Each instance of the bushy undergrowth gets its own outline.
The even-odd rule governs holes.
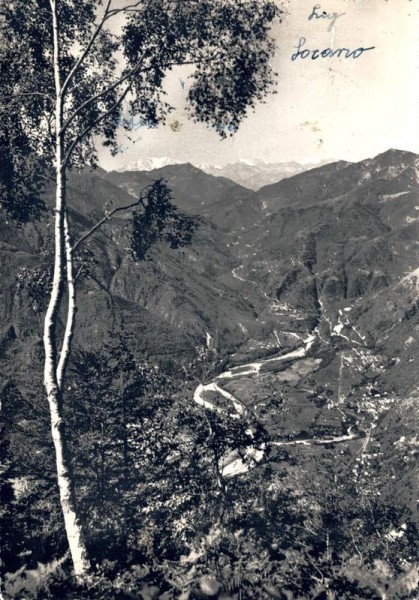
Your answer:
[[[4,391],[6,432],[2,447],[4,470],[2,530],[3,592],[5,599],[187,600],[214,598],[221,600],[308,599],[318,600],[413,599],[417,585],[415,577],[418,532],[408,512],[381,499],[377,491],[381,482],[372,475],[363,487],[352,475],[353,458],[349,451],[332,465],[324,466],[320,454],[315,472],[299,488],[289,482],[287,456],[268,456],[263,464],[238,477],[224,478],[220,469],[220,459],[228,452],[240,453],[246,446],[266,442],[266,431],[255,422],[203,410],[190,401],[181,385],[150,363],[138,364],[123,337],[113,337],[100,355],[80,351],[74,359],[69,379],[67,420],[79,506],[92,563],[92,574],[87,585],[79,586],[73,577],[59,509],[47,415],[36,401],[37,391],[22,393],[12,384]]]

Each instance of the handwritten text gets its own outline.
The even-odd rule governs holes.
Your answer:
[[[325,19],[330,21],[328,31],[332,31],[337,19],[345,15],[347,13],[341,13],[333,12],[329,13],[321,10],[321,4],[317,4],[313,7],[312,11],[308,17],[309,22],[314,19],[318,20],[319,19]]]
[[[297,50],[291,55],[291,60],[294,61],[300,58],[305,59],[309,57],[313,60],[320,58],[325,58],[342,57],[346,59],[350,58],[355,59],[359,58],[362,54],[375,48],[375,46],[364,48],[365,47],[360,47],[354,50],[351,50],[347,48],[340,48],[336,49],[328,48],[321,50],[320,49],[310,50],[306,48],[303,49],[306,43],[306,37],[300,37],[298,44],[294,46]]]

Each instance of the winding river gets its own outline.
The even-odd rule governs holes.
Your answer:
[[[204,396],[208,392],[217,393],[231,403],[232,409],[230,416],[234,418],[239,418],[245,413],[247,409],[244,403],[222,387],[223,382],[247,376],[259,375],[263,366],[273,362],[287,361],[291,359],[300,359],[306,357],[310,349],[316,340],[316,335],[311,334],[303,341],[303,345],[295,350],[279,356],[234,367],[219,374],[212,382],[205,384],[199,384],[194,391],[193,399],[195,403],[206,409],[221,412],[225,412]],[[228,478],[237,476],[250,470],[263,460],[267,445],[276,446],[291,446],[302,445],[307,446],[346,442],[359,438],[349,427],[344,435],[324,439],[312,438],[284,441],[273,441],[261,444],[257,447],[250,446],[244,449],[241,454],[237,451],[227,452],[221,460],[220,469],[222,476]]]

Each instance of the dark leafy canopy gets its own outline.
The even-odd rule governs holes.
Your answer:
[[[190,217],[180,212],[172,202],[171,190],[163,179],[159,179],[152,186],[147,195],[141,211],[134,211],[132,220],[131,252],[134,260],[144,260],[151,247],[159,241],[163,241],[174,249],[190,244],[193,235],[199,224],[197,218]]]
[[[20,128],[12,129],[10,119],[7,124],[4,119],[0,131],[0,207],[8,217],[13,219],[18,224],[24,223],[30,220],[39,218],[46,208],[41,197],[42,191],[45,186],[47,176],[44,164],[30,148],[26,135]]]
[[[166,71],[177,65],[192,63],[196,66],[191,76],[193,81],[189,94],[191,111],[196,120],[209,124],[222,136],[237,129],[249,106],[253,107],[256,101],[261,101],[272,83],[274,75],[268,62],[274,51],[274,43],[268,34],[270,25],[280,12],[274,2],[254,0],[151,0],[141,3],[141,9],[131,14],[122,36],[127,65],[126,73],[142,61],[144,65],[132,85],[137,97],[131,104],[132,113],[144,112],[150,121],[158,121],[165,106],[161,103],[159,92]],[[144,97],[144,89],[151,92]]]
[[[0,53],[2,80],[8,83],[6,94],[1,94],[0,117],[7,113],[17,122],[24,123],[24,129],[31,147],[36,153],[52,162],[54,150],[55,121],[54,114],[55,85],[52,65],[53,57],[53,39],[51,6],[49,0],[17,0],[13,2],[7,2],[4,10],[3,43]],[[65,147],[69,147],[80,134],[88,128],[115,103],[117,91],[109,88],[115,75],[116,61],[112,56],[117,47],[116,40],[108,31],[102,31],[96,38],[94,47],[76,71],[65,95],[64,109],[65,121]],[[59,23],[61,78],[62,85],[76,62],[79,49],[88,43],[95,26],[98,2],[82,0],[57,1]],[[94,162],[96,156],[94,147],[93,134],[101,134],[110,139],[114,138],[116,125],[109,127],[105,121],[94,126],[91,132],[77,148],[68,165],[79,166]],[[75,108],[81,106],[87,98],[97,98],[90,102],[74,116]]]
[[[61,83],[64,87],[63,130],[67,166],[79,166],[96,161],[95,141],[100,135],[106,145],[116,148],[116,132],[128,100],[131,115],[141,116],[142,122],[152,125],[163,121],[171,107],[164,101],[163,81],[167,72],[178,65],[191,64],[193,82],[189,94],[190,109],[194,118],[214,127],[221,136],[237,128],[247,109],[263,98],[275,78],[268,61],[274,50],[274,44],[268,33],[273,20],[280,12],[272,0],[141,0],[131,3],[120,36],[109,31],[113,16],[121,10],[99,0],[56,0],[59,22]],[[0,118],[7,114],[24,125],[30,147],[38,154],[53,160],[55,124],[54,113],[55,86],[52,66],[53,56],[52,15],[49,0],[16,0],[5,4],[2,33],[4,40],[0,52],[0,63],[2,83]],[[90,51],[80,60],[81,52],[87,47]]]
[[[0,70],[1,90],[0,95],[4,95],[3,101],[0,101],[0,207],[4,213],[18,223],[22,223],[40,216],[44,209],[44,204],[40,197],[48,176],[45,162],[41,160],[35,151],[30,128],[26,131],[14,113],[15,109],[20,110],[18,102],[15,106],[11,103],[10,93],[14,91],[15,85],[19,78],[19,69],[11,69],[11,59],[8,46],[0,42]],[[0,41],[3,30],[0,22]]]

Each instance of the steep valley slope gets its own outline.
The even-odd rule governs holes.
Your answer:
[[[225,179],[208,175],[190,165],[174,165],[151,172],[107,173],[99,169],[70,176],[69,201],[75,240],[103,216],[105,208],[128,205],[153,179],[166,178],[180,211],[198,217],[200,223],[190,245],[174,250],[161,243],[152,249],[146,261],[134,262],[129,251],[130,214],[121,213],[87,241],[78,256],[80,272],[76,344],[88,348],[98,348],[110,330],[123,324],[135,340],[137,353],[176,373],[206,347],[209,364],[206,384],[212,382],[220,374],[244,365],[261,364],[257,369],[242,368],[241,375],[222,380],[222,389],[256,413],[274,440],[329,439],[356,431],[356,452],[369,453],[369,445],[382,444],[390,474],[386,492],[413,509],[416,501],[412,482],[417,475],[414,456],[418,441],[411,424],[417,416],[418,397],[419,269],[419,158],[411,153],[392,150],[360,163],[341,162],[318,167],[254,192]],[[36,364],[42,353],[42,319],[47,293],[51,236],[48,218],[17,228],[2,215],[0,223],[1,290],[0,346],[4,367],[3,386],[12,380],[27,382],[27,365]],[[290,445],[289,452],[298,454],[301,461],[317,460],[317,448]],[[280,358],[302,348],[310,337],[308,350],[292,360]],[[208,402],[223,401],[218,391],[207,392]],[[398,490],[391,478],[397,471],[402,482]],[[52,190],[46,196],[46,205],[51,206]]]

